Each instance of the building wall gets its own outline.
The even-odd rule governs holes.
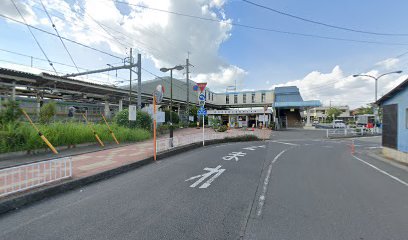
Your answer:
[[[229,93],[216,93],[216,97],[214,99],[214,103],[220,105],[230,105],[230,106],[246,104],[257,103],[257,104],[262,103],[268,104],[268,105],[272,104],[274,99],[274,95],[272,90],[268,91],[264,90],[266,91],[243,92]],[[262,100],[262,92],[263,94],[264,92],[265,96],[264,102],[260,101]],[[252,95],[254,92],[255,96],[254,102],[252,102]],[[226,103],[226,98],[227,94],[229,97],[229,103]],[[237,95],[237,101],[235,104],[234,100],[234,96]],[[246,101],[244,104],[244,95],[246,95]]]
[[[398,104],[398,150],[404,152],[408,153],[408,99],[408,88],[405,88],[405,90],[403,90],[397,94],[392,98],[384,102],[383,105]]]
[[[324,118],[328,117],[327,115],[327,111],[331,108],[329,107],[316,107],[318,108],[313,108],[309,110],[310,116],[314,117],[315,118]],[[350,112],[350,110],[348,106],[334,106],[332,107],[337,108],[341,110],[342,112],[339,116],[340,118],[347,117],[351,117]]]

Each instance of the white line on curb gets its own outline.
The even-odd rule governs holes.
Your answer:
[[[364,163],[369,166],[373,168],[381,173],[382,173],[388,176],[398,182],[406,186],[408,186],[408,183],[390,174],[367,162],[355,156],[352,156],[356,159],[363,163]]]
[[[263,186],[262,193],[259,198],[258,209],[257,216],[260,216],[262,213],[262,209],[265,201],[265,197],[267,190],[271,173],[272,167],[272,166],[282,154],[288,150],[289,149],[286,149],[282,151],[273,159],[268,168],[268,171],[266,177],[265,177]]]

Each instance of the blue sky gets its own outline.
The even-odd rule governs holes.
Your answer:
[[[124,58],[130,45],[143,55],[143,68],[153,74],[163,76],[158,69],[163,66],[171,66],[184,63],[188,51],[193,65],[190,76],[197,81],[207,81],[212,89],[220,91],[237,81],[239,90],[258,89],[269,89],[277,85],[297,85],[305,99],[316,99],[354,106],[365,105],[373,100],[373,81],[365,78],[352,78],[351,74],[362,73],[377,75],[387,71],[402,70],[407,73],[408,54],[398,58],[394,57],[408,51],[408,36],[381,36],[343,31],[301,21],[250,5],[240,0],[135,0],[130,2],[150,7],[146,9],[122,3],[114,3],[110,0],[42,0],[62,36]],[[253,2],[301,17],[343,27],[382,33],[408,33],[408,2],[404,0],[386,1],[378,0],[344,1],[253,0]],[[40,58],[44,57],[25,26],[0,17],[0,49],[16,52]],[[122,60],[64,41],[78,66],[88,69],[102,68],[110,64],[118,64]],[[54,33],[39,0],[14,0],[29,24]],[[33,30],[51,61],[73,65],[58,38]],[[331,40],[262,31],[233,26],[228,23],[235,23],[270,29],[354,40],[407,44],[403,45],[361,43]],[[0,66],[16,68],[20,65],[30,65],[30,58],[0,51]],[[380,81],[379,95],[384,94],[408,76],[404,75],[389,75]],[[114,80],[128,79],[128,72],[119,72],[119,79],[112,73],[93,76],[84,79],[113,84],[120,84]],[[22,21],[10,0],[0,1],[0,14]],[[221,23],[195,19],[162,12],[157,9],[224,21]],[[76,72],[75,68],[54,64],[58,72]],[[34,60],[34,67],[51,70],[45,61]],[[143,80],[155,78],[150,73],[143,71]],[[114,30],[103,30],[93,19]],[[176,77],[185,78],[181,71]]]

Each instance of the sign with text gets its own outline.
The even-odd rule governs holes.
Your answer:
[[[137,113],[136,115],[137,110],[136,105],[129,105],[129,121],[136,121],[136,117]]]
[[[204,91],[207,84],[208,83],[197,83],[197,85],[199,88],[202,93]]]

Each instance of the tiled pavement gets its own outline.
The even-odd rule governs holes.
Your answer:
[[[72,156],[72,177],[75,179],[89,176],[112,169],[148,158],[153,156],[153,143],[152,139],[147,141],[141,142],[124,146],[87,153]],[[188,128],[186,129],[181,129],[174,132],[174,137],[200,134],[202,133],[202,129]],[[259,136],[269,136],[270,132],[269,130],[260,130],[256,129],[255,134]],[[22,181],[26,182],[31,180],[30,179],[26,179],[22,173],[21,176],[16,173],[17,178],[13,182],[14,185],[17,181]],[[5,189],[9,187],[10,182],[5,182],[0,179],[0,189]],[[234,135],[239,132],[243,134],[246,133],[241,130],[233,129],[228,131],[227,135]],[[205,131],[214,133],[213,129],[208,129]],[[166,139],[168,135],[162,135],[160,138]]]

